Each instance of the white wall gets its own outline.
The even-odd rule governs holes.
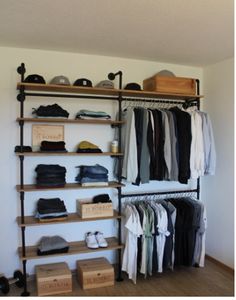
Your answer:
[[[108,57],[25,49],[9,48],[2,47],[0,51],[1,62],[0,97],[0,119],[1,129],[0,133],[1,149],[0,163],[1,171],[0,189],[1,193],[0,204],[0,272],[4,272],[6,276],[12,276],[13,271],[21,266],[17,253],[17,248],[21,243],[21,234],[16,222],[16,216],[20,214],[20,205],[19,196],[15,189],[15,185],[19,183],[19,162],[14,153],[14,146],[19,143],[19,127],[15,120],[19,113],[19,104],[16,99],[16,83],[21,80],[16,71],[21,62],[25,63],[27,71],[26,75],[36,73],[43,75],[47,82],[54,76],[62,74],[68,76],[72,84],[77,78],[86,77],[91,79],[94,84],[106,78],[108,73],[122,70],[124,74],[124,83],[135,82],[142,84],[142,80],[163,69],[168,69],[172,71],[178,76],[182,76],[202,79],[202,69],[200,68],[154,62]],[[60,234],[69,241],[82,240],[86,231],[91,230],[102,230],[107,237],[117,233],[116,221],[101,221],[81,224],[75,223],[64,225],[48,225],[26,229],[26,244],[31,245],[36,244],[42,235]],[[67,167],[67,182],[73,182],[77,173],[75,165],[99,163],[112,170],[112,158],[85,158],[53,157],[49,158],[25,158],[25,183],[34,183],[34,169],[38,163],[58,163]],[[87,139],[99,145],[104,151],[108,150],[109,143],[113,138],[113,129],[105,127],[67,125],[65,129],[65,137],[68,150],[72,150],[82,139]],[[104,101],[89,101],[66,99],[49,99],[34,97],[25,101],[25,116],[31,116],[32,107],[37,107],[41,104],[52,104],[56,102],[71,113],[70,118],[74,117],[77,111],[82,108],[105,110],[115,116],[115,103]],[[69,212],[75,211],[75,200],[101,193],[101,190],[79,191],[61,191],[60,193],[51,191],[47,193],[39,192],[25,193],[25,203],[26,215],[33,214],[38,197],[50,197],[59,196],[64,200]],[[75,260],[94,255],[84,255],[34,260],[27,263],[29,273],[33,273],[35,264],[63,261],[67,261],[71,269],[75,269]],[[125,190],[139,190],[188,188],[186,185],[154,182],[154,183],[136,188],[129,186]],[[31,124],[25,124],[25,144],[31,144]],[[114,251],[107,256],[111,261],[115,260]],[[115,202],[116,191],[109,191]],[[105,251],[99,255],[107,255]]]
[[[206,246],[206,253],[216,259],[233,268],[234,266],[234,59],[229,59],[204,68],[204,110],[209,112],[212,121],[216,146],[217,160],[216,175],[207,177],[202,180],[202,199],[205,203],[207,208],[208,224]]]

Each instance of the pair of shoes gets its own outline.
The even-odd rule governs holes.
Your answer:
[[[95,249],[100,248],[98,247],[105,248],[109,245],[108,244],[104,238],[102,233],[98,231],[94,233],[90,232],[87,232],[86,235],[85,240],[88,248]]]

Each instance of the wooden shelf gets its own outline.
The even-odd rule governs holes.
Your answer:
[[[123,187],[124,185],[125,184],[120,184],[117,182],[111,181],[108,186],[81,186],[81,184],[75,183],[68,183],[63,187],[50,187],[40,188],[35,185],[37,184],[25,184],[22,190],[20,186],[21,185],[16,185],[16,188],[18,192],[24,192],[39,191],[58,190],[82,189],[103,188],[114,188]]]
[[[157,98],[164,99],[173,99],[186,100],[199,99],[204,97],[201,95],[193,95],[173,94],[161,93],[146,91],[127,90],[119,89],[114,89],[94,88],[88,87],[68,86],[58,85],[44,84],[22,83],[18,83],[17,86],[18,91],[22,86],[27,91],[35,91],[39,92],[63,93],[74,94],[96,95],[113,96],[118,98],[120,92],[125,97]]]
[[[123,153],[103,152],[104,153],[86,153],[68,152],[21,152],[23,153],[17,152],[16,155],[19,156],[56,156],[123,156]]]
[[[22,121],[32,123],[59,123],[78,124],[87,124],[106,125],[115,125],[113,126],[126,123],[123,121],[106,120],[86,119],[75,119],[57,118],[17,118],[16,120],[17,122]]]
[[[70,242],[69,245],[69,251],[66,253],[61,253],[42,256],[38,256],[37,253],[37,246],[27,246],[26,249],[25,256],[23,256],[22,247],[18,247],[18,252],[21,260],[38,259],[42,259],[54,257],[59,256],[64,256],[80,254],[85,253],[95,253],[95,252],[111,250],[117,249],[121,249],[125,246],[121,245],[123,244],[119,245],[118,240],[114,237],[110,237],[112,238],[106,238],[107,244],[108,242],[108,247],[106,248],[90,249],[86,246],[86,242],[84,241]]]
[[[45,225],[65,224],[70,223],[96,221],[100,220],[115,219],[120,219],[121,217],[122,216],[118,215],[118,212],[114,210],[114,215],[109,217],[105,217],[87,218],[83,218],[83,219],[76,213],[72,213],[68,214],[68,218],[65,220],[61,220],[55,221],[51,220],[50,222],[41,222],[36,218],[33,216],[25,216],[24,221],[25,219],[24,223],[21,223],[21,218],[19,215],[17,218],[17,222],[20,227],[38,226]]]

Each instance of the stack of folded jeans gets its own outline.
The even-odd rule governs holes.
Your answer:
[[[41,222],[60,221],[65,219],[69,216],[68,215],[64,202],[64,201],[59,198],[52,198],[48,199],[40,198],[37,203],[37,211],[35,217],[39,219],[40,223]]]
[[[109,119],[112,117],[106,113],[107,112],[99,111],[94,111],[88,110],[82,109],[84,110],[80,110],[76,115],[76,119]]]
[[[43,237],[42,237],[39,243],[37,251],[37,255],[41,256],[42,255],[47,255],[59,253],[67,253],[69,249],[69,245],[67,241],[66,240],[59,236],[45,236]]]
[[[63,141],[45,141],[45,140],[41,142],[40,151],[47,152],[67,152],[67,150],[65,148],[65,142]]]
[[[79,170],[79,175],[74,179],[83,186],[107,186],[108,184],[108,170],[104,167],[98,164],[90,166],[86,165],[84,165],[78,166]]]
[[[64,186],[66,182],[65,177],[66,172],[66,168],[58,165],[53,165],[39,164],[35,169],[35,170],[37,174],[36,181],[36,185],[39,187],[62,187]]]
[[[55,104],[51,105],[44,106],[42,105],[38,107],[40,108],[34,109],[33,107],[33,111],[32,114],[35,114],[37,118],[38,117],[59,117],[68,118],[69,114],[66,110],[62,109],[58,104]]]

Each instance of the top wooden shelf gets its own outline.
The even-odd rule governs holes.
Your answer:
[[[54,85],[50,84],[44,84],[22,83],[21,82],[17,84],[18,91],[22,86],[27,91],[35,91],[41,93],[41,92],[60,93],[76,94],[93,95],[110,96],[114,96],[115,100],[119,95],[121,92],[123,97],[152,98],[168,99],[185,100],[190,100],[203,98],[203,95],[192,95],[174,94],[160,93],[148,91],[125,90],[121,89],[110,89],[85,87],[73,86]]]

